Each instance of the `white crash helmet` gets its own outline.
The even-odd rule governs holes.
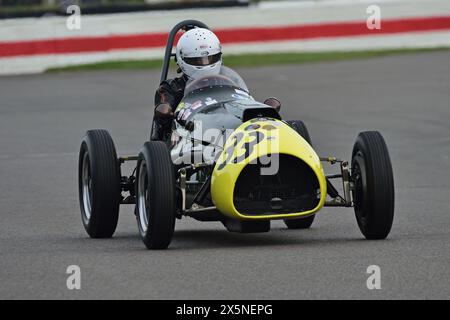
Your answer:
[[[197,79],[206,76],[219,74],[221,69],[222,61],[221,55],[222,55],[220,42],[216,35],[210,30],[203,28],[194,28],[184,33],[179,40],[176,47],[176,55],[177,63],[182,71],[188,78]]]

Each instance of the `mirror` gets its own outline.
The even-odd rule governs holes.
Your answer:
[[[279,112],[281,108],[281,103],[278,99],[274,97],[270,97],[265,100],[264,103],[265,104],[272,107],[273,108],[277,110],[277,112]]]

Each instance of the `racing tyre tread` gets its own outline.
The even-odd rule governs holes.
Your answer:
[[[162,141],[151,141],[145,143],[139,155],[136,177],[136,190],[139,185],[139,174],[142,161],[145,161],[149,187],[149,194],[148,205],[150,209],[150,213],[148,219],[148,226],[146,232],[141,227],[139,211],[137,214],[138,226],[142,240],[148,249],[166,249],[169,245],[172,239],[174,233],[176,212],[175,199],[175,179],[172,161],[167,146]],[[138,196],[138,189],[136,193]]]
[[[112,237],[116,229],[119,215],[120,199],[120,169],[117,162],[117,155],[114,143],[108,131],[101,129],[87,131],[81,145],[79,157],[79,184],[80,204],[83,224],[88,234],[91,238],[108,238]],[[88,152],[92,183],[91,211],[89,219],[86,215],[83,204],[82,187],[82,174],[83,158],[86,152]]]
[[[372,240],[385,239],[390,232],[393,223],[395,196],[393,172],[388,150],[383,136],[378,131],[366,131],[359,134],[353,148],[352,155],[352,170],[357,167],[361,167],[361,161],[365,172],[365,186],[366,190],[361,193],[354,190],[353,197],[355,204],[355,214],[358,225],[365,238]],[[355,182],[355,188],[358,183]]]

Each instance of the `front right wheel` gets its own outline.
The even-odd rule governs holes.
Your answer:
[[[394,183],[392,167],[387,147],[381,134],[376,131],[367,131],[359,134],[353,148],[352,157],[352,163],[351,167],[353,184],[353,199],[356,218],[359,227],[366,239],[385,239],[388,235],[392,227],[394,214]]]
[[[169,246],[174,232],[176,210],[175,203],[175,182],[173,166],[167,146],[162,141],[151,141],[145,143],[139,155],[136,174],[136,214],[139,232],[144,243],[148,249],[165,249]]]
[[[120,169],[118,164],[116,151],[113,140],[106,130],[88,130],[83,140],[80,148],[79,159],[79,198],[83,225],[91,238],[109,238],[113,236],[117,226],[119,215],[119,209],[121,197],[120,178]]]

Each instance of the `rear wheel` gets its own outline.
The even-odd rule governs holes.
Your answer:
[[[173,166],[167,146],[163,142],[157,141],[152,141],[145,143],[139,155],[139,159],[137,164],[136,181],[136,213],[139,231],[142,239],[148,249],[166,249],[170,244],[174,231],[176,211],[175,202],[175,183]]]
[[[353,196],[354,208],[357,222],[360,229],[366,239],[385,239],[390,232],[393,221],[394,213],[394,181],[391,163],[387,147],[381,133],[374,131],[361,132],[358,136],[353,148],[352,157],[352,179],[354,183]]]
[[[120,170],[118,164],[116,150],[112,138],[106,130],[88,130],[83,140],[80,148],[79,159],[79,198],[83,225],[91,238],[108,238],[112,236],[116,229],[119,215],[120,197]]]
[[[314,214],[304,218],[286,219],[285,218],[284,222],[289,229],[305,229],[310,228],[315,218]],[[291,120],[285,122],[290,126],[299,134],[311,145],[312,145],[310,136],[306,126],[302,121],[298,120]]]

